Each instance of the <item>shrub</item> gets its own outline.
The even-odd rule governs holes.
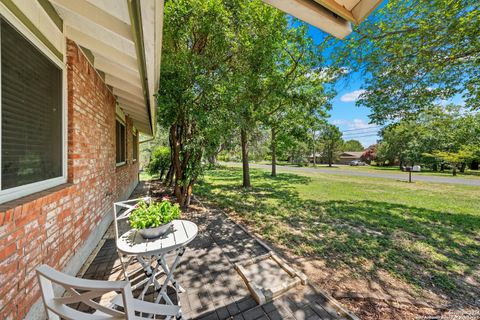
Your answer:
[[[159,174],[160,179],[168,169],[170,165],[171,160],[170,153],[170,149],[167,147],[161,146],[158,147],[152,152],[150,161],[147,167],[147,171],[150,175],[154,175]]]
[[[172,221],[180,216],[181,212],[178,204],[172,204],[169,200],[165,200],[161,202],[152,202],[149,206],[145,201],[141,201],[137,204],[137,208],[131,213],[128,219],[132,228],[139,230],[149,228],[154,228]]]

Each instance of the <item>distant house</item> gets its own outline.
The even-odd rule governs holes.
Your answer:
[[[362,155],[364,152],[362,151],[360,152],[344,152],[339,155],[338,159],[338,164],[348,164],[352,161],[356,160],[360,160]]]
[[[315,153],[315,157],[314,154],[310,154],[308,157],[309,164],[310,163],[314,163],[314,156],[315,158],[315,163],[319,164],[320,163],[322,159],[322,155],[319,153]]]

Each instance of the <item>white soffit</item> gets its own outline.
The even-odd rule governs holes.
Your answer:
[[[112,87],[112,92],[116,97],[120,107],[124,113],[132,117],[135,126],[141,131],[147,134],[152,134],[151,123],[151,110],[148,110],[142,86],[143,82],[139,65],[129,13],[128,0],[49,0],[63,20],[64,24],[65,36],[91,52],[93,56],[93,64],[95,68],[105,74],[105,83]],[[150,105],[153,101],[153,95],[158,89],[158,81],[155,88],[155,74],[148,71],[145,76],[149,84]],[[144,38],[144,49],[146,57],[148,48],[155,47],[155,37]],[[147,3],[151,7],[156,8],[159,1],[163,5],[163,1],[153,0],[141,0],[140,3]],[[158,25],[157,17],[154,12],[151,22],[146,21],[153,26]],[[153,69],[152,63],[147,63],[146,70]],[[147,12],[147,16],[151,13]]]

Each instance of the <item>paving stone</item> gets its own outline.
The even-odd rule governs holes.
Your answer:
[[[228,311],[231,317],[232,316],[239,314],[241,312],[239,308],[235,302],[233,301],[230,302],[230,303],[226,305]]]
[[[218,317],[216,311],[211,311],[213,312],[209,312],[207,315],[203,316],[200,316],[199,319],[202,320],[218,320]]]
[[[239,259],[247,259],[268,253],[266,249],[247,233],[230,220],[220,210],[212,210],[205,212],[186,213],[185,219],[193,220],[199,227],[199,232],[195,240],[188,245],[187,250],[175,272],[175,278],[185,290],[179,297],[185,319],[236,319],[243,320],[266,319],[322,319],[326,317],[338,319],[337,310],[308,287],[300,286],[273,301],[261,306],[257,305],[244,282],[235,269],[233,263]],[[111,225],[104,237],[105,241],[85,273],[84,278],[102,280],[123,280],[124,275],[120,260],[116,251],[113,228]],[[135,260],[127,267],[130,277],[143,276],[143,272],[138,262]],[[156,297],[157,293],[151,288],[147,291],[146,300],[150,301]],[[171,286],[168,292],[172,301],[177,301],[176,294]],[[136,190],[132,196],[140,197],[146,194],[144,190]],[[164,192],[160,190],[151,190],[152,195],[162,196]],[[174,255],[168,255],[165,260],[172,261]],[[134,293],[139,294],[141,288]],[[87,308],[85,305],[77,308]],[[155,186],[155,181],[150,184]]]
[[[227,307],[221,307],[216,309],[217,315],[219,320],[222,320],[230,318],[230,314],[229,313]]]
[[[257,306],[247,311],[243,312],[243,316],[247,319],[255,319],[259,318],[263,315],[265,315],[265,313],[261,307],[262,306]]]
[[[234,320],[245,320],[245,319],[242,314],[238,314],[234,316],[231,318]]]
[[[243,312],[252,308],[256,306],[257,305],[256,301],[252,298],[250,297],[249,297],[242,299],[243,300],[237,302],[237,305],[241,312]]]

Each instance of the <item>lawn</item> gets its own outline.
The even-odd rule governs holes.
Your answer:
[[[275,179],[269,176],[268,170],[251,169],[252,189],[241,188],[241,168],[224,167],[207,172],[195,190],[196,194],[209,204],[223,208],[245,223],[270,242],[285,248],[297,256],[314,257],[325,261],[329,269],[348,268],[355,276],[373,278],[380,272],[385,272],[401,283],[420,291],[426,289],[454,300],[461,300],[480,295],[480,201],[480,191],[478,187],[428,183],[410,183],[378,178],[332,175],[313,172],[281,173]]]
[[[330,167],[324,164],[318,164],[314,167],[321,169],[329,169],[333,171],[338,170],[346,170],[367,172],[376,173],[386,173],[391,174],[406,175],[407,173],[401,171],[398,166],[360,166],[338,165],[334,165]],[[442,172],[429,170],[431,169],[422,168],[422,172],[415,172],[413,176],[418,175],[434,176],[454,178],[473,179],[480,179],[480,171],[466,169],[464,173],[457,171],[457,175],[455,176],[452,175],[451,169],[446,170]],[[299,166],[285,161],[282,161],[277,164],[280,166],[284,166],[297,167]],[[271,162],[267,161],[259,161],[258,164],[271,165]],[[313,164],[309,164],[308,167],[313,168]]]

